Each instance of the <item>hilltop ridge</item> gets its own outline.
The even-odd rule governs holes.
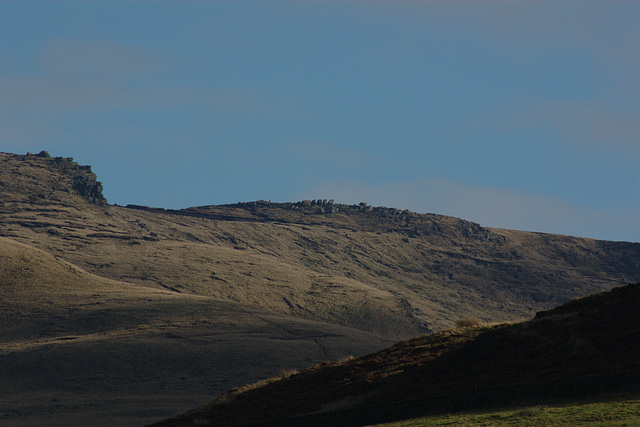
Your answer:
[[[231,204],[202,206],[176,210],[128,204],[127,208],[142,210],[150,212],[199,217],[215,220],[233,220],[238,221],[288,223],[329,226],[340,229],[350,229],[355,231],[390,232],[399,233],[411,238],[426,235],[440,234],[456,230],[461,236],[496,243],[503,241],[504,237],[494,233],[488,228],[483,227],[479,224],[458,218],[430,213],[425,214],[381,206],[374,207],[364,202],[351,205],[335,203],[333,200],[319,199],[280,203],[263,200]]]

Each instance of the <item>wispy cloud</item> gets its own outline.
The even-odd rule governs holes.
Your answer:
[[[549,131],[557,138],[573,144],[578,147],[582,147],[586,145],[599,146],[615,150],[624,155],[629,155],[637,152],[640,133],[640,119],[633,111],[622,111],[602,102],[590,101],[542,100],[525,103],[513,103],[507,114],[484,113],[477,120],[475,124],[481,126],[488,125],[496,128],[501,131],[515,132],[522,131],[538,130]]]
[[[534,51],[548,51],[558,49],[566,49],[582,51],[601,59],[604,68],[612,62],[637,65],[638,53],[638,31],[637,16],[639,9],[638,2],[572,1],[490,1],[462,0],[458,1],[405,2],[398,4],[373,3],[360,10],[382,15],[387,18],[391,16],[413,21],[433,28],[470,32],[504,48],[516,49],[524,54],[530,54]],[[636,34],[629,34],[631,28]]]
[[[121,43],[108,40],[80,41],[58,38],[47,42],[38,61],[42,69],[51,74],[58,76],[80,78],[86,77],[91,78],[101,78],[110,80],[129,77],[136,74],[140,75],[162,66],[162,61],[160,56],[149,51],[125,45]]]
[[[6,108],[23,108],[32,111],[41,111],[54,113],[83,112],[90,110],[116,110],[128,111],[149,108],[180,108],[194,106],[213,109],[242,111],[258,108],[261,104],[259,97],[249,92],[225,88],[221,89],[153,85],[143,82],[137,85],[135,80],[128,82],[103,81],[98,79],[84,80],[63,80],[51,75],[35,77],[3,80],[0,87],[3,99],[0,105]]]
[[[92,114],[101,114],[106,112],[150,114],[188,108],[196,108],[205,114],[234,113],[244,113],[264,109],[265,103],[260,94],[252,91],[230,87],[196,86],[186,81],[178,80],[168,84],[163,79],[163,60],[161,56],[147,51],[111,41],[91,41],[79,42],[61,39],[56,39],[46,44],[36,61],[38,68],[28,75],[18,76],[4,76],[0,83],[0,123],[2,127],[0,142],[27,145],[34,141],[51,142],[53,138],[66,136],[64,121],[66,117],[80,118]]]
[[[352,204],[364,201],[375,206],[395,207],[425,213],[429,212],[453,216],[477,222],[485,226],[572,235],[610,240],[640,241],[640,224],[638,224],[637,209],[625,209],[609,208],[595,209],[571,204],[563,200],[543,195],[515,191],[499,188],[467,185],[449,180],[431,178],[412,182],[386,182],[375,185],[366,184],[358,181],[327,183],[315,187],[296,195],[292,200],[315,198],[334,199],[342,203]]]
[[[411,25],[420,25],[426,33],[444,38],[442,44],[446,47],[447,37],[458,41],[460,49],[476,45],[496,56],[487,59],[487,64],[496,59],[505,63],[518,64],[517,68],[505,68],[507,80],[529,72],[512,91],[500,94],[501,82],[494,81],[502,70],[496,68],[494,76],[487,76],[485,81],[470,75],[476,85],[495,84],[498,90],[493,97],[485,97],[481,120],[500,130],[537,129],[549,132],[583,149],[585,144],[605,146],[625,155],[636,153],[639,138],[638,79],[640,60],[640,28],[637,17],[640,10],[639,2],[523,1],[462,1],[403,2],[399,4],[371,3],[358,9],[377,14],[383,22],[393,18]]]
[[[43,149],[42,141],[49,143],[56,141],[66,140],[69,136],[68,132],[64,130],[47,120],[41,120],[35,125],[33,117],[13,112],[4,111],[0,107],[0,142],[3,147],[2,151],[23,152],[29,150],[34,150]]]
[[[277,149],[284,154],[291,157],[294,161],[308,164],[331,165],[338,165],[344,167],[365,167],[372,166],[375,161],[374,156],[367,152],[353,148],[334,144],[323,141],[307,139],[298,139],[292,142],[279,145]]]

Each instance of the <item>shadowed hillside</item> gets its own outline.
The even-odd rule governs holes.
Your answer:
[[[487,407],[562,402],[621,393],[640,393],[640,326],[636,309],[640,301],[640,282],[571,302],[554,310],[540,313],[532,320],[520,323],[445,331],[399,343],[387,350],[352,360],[310,368],[288,378],[230,391],[207,405],[181,416],[153,425],[158,427],[202,425],[229,426],[253,425],[322,426],[355,426],[404,419],[418,416]]]
[[[451,327],[458,318],[475,317],[489,323],[528,317],[579,296],[640,280],[640,244],[488,228],[456,218],[365,205],[343,205],[323,200],[288,203],[254,202],[173,210],[109,205],[102,195],[102,185],[89,167],[43,152],[37,155],[0,154],[0,235],[3,247],[0,308],[2,312],[0,364],[2,388],[13,392],[3,398],[0,416],[3,423],[51,425],[53,419],[64,425],[124,425],[135,425],[179,412],[229,388],[275,375],[282,369],[299,368],[352,354],[357,356],[383,348],[396,341]]]
[[[237,303],[139,286],[98,277],[42,251],[6,238],[0,238],[0,389],[11,393],[0,393],[0,425],[56,426],[117,426],[136,425],[183,411],[205,400],[211,395],[238,384],[244,378],[251,381],[275,375],[284,367],[301,367],[307,364],[375,350],[384,341],[365,332],[296,318]]]

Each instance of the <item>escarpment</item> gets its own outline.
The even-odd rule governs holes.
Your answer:
[[[36,154],[28,153],[24,155],[0,153],[0,201],[9,202],[22,200],[26,198],[32,202],[44,201],[49,202],[60,201],[60,195],[66,193],[80,196],[87,201],[98,206],[107,206],[107,199],[102,195],[103,188],[101,183],[88,165],[80,165],[70,157],[52,157],[46,150]]]

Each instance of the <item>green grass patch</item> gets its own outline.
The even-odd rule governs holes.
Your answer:
[[[542,406],[528,407],[491,412],[454,414],[429,417],[378,425],[388,427],[456,426],[472,427],[479,426],[584,426],[592,427],[619,426],[640,426],[640,396],[612,401],[550,406]]]

